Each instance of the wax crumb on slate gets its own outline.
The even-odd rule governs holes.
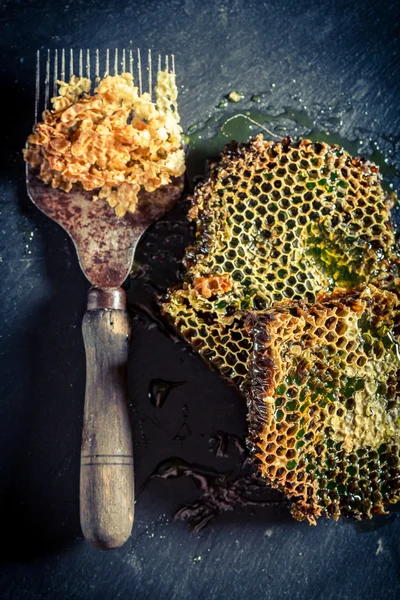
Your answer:
[[[267,529],[265,532],[265,536],[269,538],[272,536],[273,532],[273,530],[271,529]]]
[[[228,100],[236,103],[243,99],[242,98],[241,94],[235,91],[231,91],[228,96]]]
[[[383,542],[382,538],[379,538],[378,541],[378,545],[375,555],[376,553],[376,557],[377,556],[383,552]]]
[[[201,561],[202,557],[201,556],[197,556],[193,558],[193,562],[197,563]]]

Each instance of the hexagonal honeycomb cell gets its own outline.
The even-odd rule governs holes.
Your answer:
[[[400,300],[396,294],[370,286],[356,292],[338,291],[328,295],[311,305],[303,301],[278,304],[263,313],[254,313],[247,319],[254,341],[247,392],[250,450],[266,480],[274,487],[283,491],[291,501],[293,515],[300,520],[306,518],[313,524],[321,514],[338,519],[342,514],[360,519],[385,512],[385,504],[397,502],[400,497]]]
[[[187,341],[207,360],[238,386],[242,388],[246,373],[251,341],[243,325],[244,311],[266,309],[276,302],[305,299],[312,303],[320,293],[326,293],[337,288],[351,289],[363,283],[371,283],[390,290],[400,282],[399,258],[390,217],[391,197],[383,190],[378,169],[375,165],[351,156],[340,147],[306,141],[293,142],[288,138],[278,142],[265,141],[261,134],[245,145],[228,146],[211,170],[208,180],[197,187],[191,200],[192,205],[189,216],[196,224],[196,236],[193,245],[187,249],[184,261],[186,272],[182,286],[170,290],[163,306],[164,312]]]

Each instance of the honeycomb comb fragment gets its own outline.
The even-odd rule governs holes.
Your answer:
[[[375,165],[352,157],[341,148],[304,140],[295,143],[288,138],[278,142],[265,141],[260,134],[246,145],[227,147],[205,182],[195,189],[189,216],[196,223],[196,237],[193,245],[187,249],[184,261],[186,269],[183,286],[170,290],[162,308],[183,336],[196,350],[225,376],[241,388],[246,376],[251,340],[243,325],[244,312],[248,310],[265,310],[275,302],[306,299],[313,304],[319,293],[327,293],[337,288],[352,289],[363,283],[371,283],[392,290],[399,282],[399,261],[390,217],[391,199],[382,188],[380,173]]]
[[[247,320],[254,339],[254,347],[250,364],[249,385],[247,391],[249,431],[249,448],[267,482],[284,492],[291,501],[293,515],[300,520],[307,518],[312,524],[321,514],[338,519],[342,514],[360,519],[385,512],[385,504],[400,501],[400,300],[396,294],[370,286],[356,292],[338,292],[325,296],[313,305],[302,302],[279,304],[261,314],[253,313]]]

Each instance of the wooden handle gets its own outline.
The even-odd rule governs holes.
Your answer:
[[[120,547],[128,538],[132,529],[134,514],[134,489],[132,435],[127,401],[126,378],[126,368],[130,327],[128,315],[125,309],[125,293],[122,289],[105,291],[93,287],[88,294],[88,310],[84,316],[82,328],[86,355],[87,374],[83,431],[81,454],[80,487],[80,515],[82,531],[86,539],[99,549],[110,549]]]

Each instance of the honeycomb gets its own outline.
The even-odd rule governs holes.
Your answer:
[[[249,428],[249,448],[266,480],[274,487],[283,491],[291,501],[293,515],[300,520],[307,518],[312,524],[322,514],[336,519],[343,515],[362,518],[385,512],[385,504],[400,501],[400,300],[396,294],[369,286],[354,292],[337,291],[323,297],[311,305],[303,301],[277,304],[263,313],[255,312],[249,316],[247,326],[253,332],[254,342],[247,393]]]
[[[352,157],[340,147],[306,141],[293,142],[288,138],[278,142],[265,141],[260,134],[246,145],[229,145],[211,170],[208,180],[197,187],[192,198],[189,216],[196,224],[196,236],[193,245],[187,249],[184,261],[186,268],[183,284],[169,291],[162,308],[186,340],[207,360],[241,389],[244,384],[252,341],[244,326],[244,315],[247,310],[264,310],[278,302],[305,299],[312,304],[320,293],[327,293],[337,288],[352,289],[364,283],[392,290],[400,281],[399,259],[390,217],[392,198],[383,191],[379,169],[371,163]]]

